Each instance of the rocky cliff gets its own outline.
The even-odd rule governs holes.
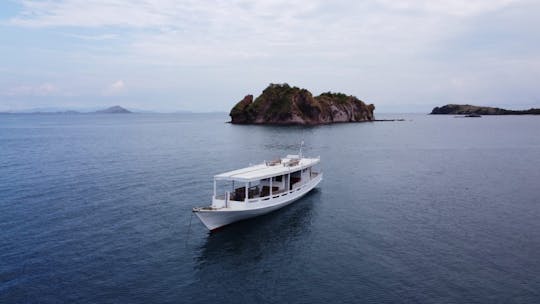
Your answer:
[[[480,115],[520,115],[533,114],[540,115],[540,109],[536,108],[532,108],[528,110],[524,110],[520,111],[516,110],[509,110],[500,108],[492,107],[484,107],[480,106],[468,105],[449,104],[441,107],[435,107],[430,114],[442,114],[465,115],[475,114]]]
[[[296,87],[292,87],[287,84],[270,84],[261,95],[254,99],[253,95],[247,95],[233,107],[230,113],[232,123],[237,124],[298,124],[307,125],[324,124],[340,122],[354,122],[371,121],[375,119],[373,113],[375,106],[372,104],[367,105],[356,97],[338,93],[327,92],[315,97],[307,90]]]

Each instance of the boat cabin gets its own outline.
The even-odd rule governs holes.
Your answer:
[[[320,158],[303,158],[298,155],[287,155],[286,157],[276,160],[220,174],[214,176],[214,190],[212,204],[211,208],[247,208],[250,204],[263,203],[289,194],[295,191],[300,191],[311,181],[316,178],[320,171],[315,168],[320,162]]]

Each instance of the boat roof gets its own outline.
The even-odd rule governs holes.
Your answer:
[[[281,160],[279,163],[273,162],[267,162],[219,174],[214,176],[214,180],[221,180],[247,182],[256,181],[272,177],[286,174],[307,168],[315,165],[320,162],[320,158],[302,158],[295,155],[289,155]]]

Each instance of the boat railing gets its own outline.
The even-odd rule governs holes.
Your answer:
[[[300,159],[292,159],[288,161],[283,163],[286,167],[292,167],[298,165],[300,163]]]
[[[226,201],[237,202],[244,202],[244,200],[234,200],[232,195],[227,199],[227,196],[226,194],[222,195],[216,195],[214,199],[216,200],[220,200],[225,201],[226,199],[228,200]]]
[[[285,190],[285,189],[275,192],[273,192],[271,196],[250,199],[249,198],[248,203],[253,203],[261,201],[269,200],[270,198],[274,199],[291,194],[292,193],[302,190],[304,187],[308,187],[311,183],[313,183],[315,179],[312,179],[304,183],[298,183],[293,186],[293,189],[289,190]]]
[[[277,160],[273,160],[265,162],[266,164],[266,166],[274,166],[280,164],[281,164],[282,160],[281,162],[281,159],[275,159]]]
[[[258,194],[254,196],[250,196],[247,201],[247,203],[254,203],[262,201],[266,201],[271,199],[275,199],[301,190],[305,187],[309,186],[320,174],[316,172],[312,172],[311,179],[305,182],[300,182],[293,184],[292,190],[281,189],[283,190],[273,191],[271,195],[269,194],[265,196],[261,196]],[[240,203],[246,203],[245,199],[239,200],[234,200],[234,193],[230,193],[230,196],[227,201],[226,198],[228,194],[220,195],[216,195],[215,198],[217,200],[226,200],[226,204],[231,203],[235,204]]]
[[[248,202],[256,202],[264,200],[268,200],[272,198],[276,198],[280,196],[282,194],[287,192],[287,190],[283,189],[285,190],[274,191],[271,195],[269,194],[264,196],[260,196],[250,197],[248,200]]]

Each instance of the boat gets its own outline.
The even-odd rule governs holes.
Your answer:
[[[313,158],[304,157],[300,155],[291,155],[271,161],[219,174],[214,176],[214,188],[211,206],[193,208],[193,211],[207,228],[211,231],[232,223],[269,213],[290,204],[299,199],[317,186],[323,180],[323,175],[319,167],[321,157]]]

